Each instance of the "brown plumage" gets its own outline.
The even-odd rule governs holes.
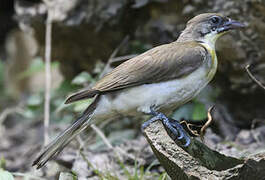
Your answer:
[[[198,68],[202,63],[204,58],[207,53],[204,47],[200,44],[196,42],[174,42],[172,43],[163,45],[152,49],[142,54],[123,63],[116,68],[101,79],[95,85],[92,89],[85,90],[72,95],[66,101],[67,104],[79,100],[93,97],[97,94],[100,94],[135,86],[144,84],[157,83],[162,81],[166,81],[181,77],[189,74]]]

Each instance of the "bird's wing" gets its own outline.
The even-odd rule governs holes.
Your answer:
[[[203,46],[196,42],[174,42],[172,43],[163,45],[152,49],[146,52],[123,63],[114,69],[95,84],[95,85],[92,89],[79,92],[69,97],[66,102],[67,103],[73,102],[77,100],[94,97],[94,95],[122,89],[139,85],[144,84],[156,83],[171,80],[176,78],[180,78],[189,74],[198,68],[202,63],[205,58],[207,52]]]

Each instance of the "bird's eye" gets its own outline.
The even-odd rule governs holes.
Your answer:
[[[214,24],[219,24],[221,22],[221,18],[217,16],[212,17],[210,18],[210,22]]]

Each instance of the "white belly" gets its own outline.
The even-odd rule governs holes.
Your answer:
[[[193,98],[207,85],[211,78],[207,77],[208,72],[205,66],[202,66],[195,71],[187,76],[182,78],[161,83],[149,84],[134,87],[108,94],[102,96],[95,113],[96,116],[111,116],[111,114],[115,115],[116,113],[126,115],[136,115],[140,113],[146,113],[150,112],[150,107],[154,106],[156,110],[172,110],[185,103]]]

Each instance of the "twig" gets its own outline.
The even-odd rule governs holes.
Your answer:
[[[163,173],[161,179],[162,180],[168,179],[167,178],[167,173]]]
[[[123,162],[122,161],[121,154],[125,155],[131,159],[135,160],[135,157],[133,157],[126,153],[125,151],[118,147],[114,148],[104,134],[96,125],[92,124],[91,126],[94,131],[101,137],[103,141],[107,146],[107,147],[113,151],[115,156],[114,156],[119,163]],[[100,171],[96,170],[94,166],[89,161],[86,157],[84,153],[83,152],[82,148],[83,147],[79,148],[79,152],[82,157],[86,162],[88,166],[89,167],[93,170],[92,171],[100,177],[103,177],[103,175]],[[80,146],[81,145],[83,144],[82,139],[80,144],[79,142]]]
[[[129,40],[129,36],[127,35],[118,46],[118,48],[117,46],[111,55],[109,59],[110,62],[115,56],[116,56],[119,51]]]
[[[110,65],[112,60],[117,54],[122,47],[128,42],[129,38],[128,34],[122,41],[115,49],[112,53],[107,62],[107,63],[104,68],[102,72],[99,76],[99,78],[103,77],[107,72],[110,67]]]
[[[13,172],[12,175],[17,176],[25,177],[25,179],[31,179],[42,180],[46,180],[43,178],[32,175],[23,173],[15,172]]]
[[[82,157],[86,162],[89,168],[90,167],[94,172],[95,169],[92,163],[90,163],[90,162],[86,157],[82,150],[79,151],[79,152]]]
[[[258,80],[257,80],[253,74],[251,73],[249,69],[250,65],[247,65],[245,68],[250,78],[255,82],[262,88],[265,90],[265,86]]]
[[[203,142],[204,138],[205,131],[210,124],[211,124],[212,120],[212,118],[211,113],[214,107],[215,106],[213,106],[208,109],[207,117],[208,115],[208,120],[207,121],[203,126],[200,131],[200,137]]]
[[[47,14],[48,14],[46,22],[46,26],[45,43],[45,97],[44,116],[44,145],[47,145],[49,141],[49,136],[48,131],[50,116],[50,98],[51,78],[51,49],[52,43],[51,45],[52,37],[52,15],[51,10],[50,1],[44,0],[45,5],[46,3],[47,10]]]
[[[119,64],[126,61],[127,60],[128,60],[137,56],[139,54],[131,54],[129,55],[122,56],[116,57],[111,59],[109,64],[111,65],[109,66],[115,66],[115,64],[118,64],[119,62]]]
[[[92,170],[96,175],[100,177],[100,179],[106,179],[104,176],[104,175],[100,170],[96,169],[93,165],[86,157],[82,150],[79,151],[80,154],[87,164],[88,167],[92,169]]]
[[[109,149],[113,150],[115,154],[119,161],[120,161],[121,157],[121,155],[124,155],[129,158],[135,160],[135,157],[129,154],[119,147],[113,147],[107,138],[104,134],[96,125],[92,124],[91,127],[100,137],[107,146]]]
[[[92,124],[91,127],[101,138],[105,144],[106,144],[108,148],[113,149],[113,147],[109,141],[104,134],[103,132],[102,134],[102,132],[96,125]]]
[[[81,137],[79,136],[81,135],[77,135],[76,140],[78,141],[80,149],[82,149],[84,147],[84,143]]]

